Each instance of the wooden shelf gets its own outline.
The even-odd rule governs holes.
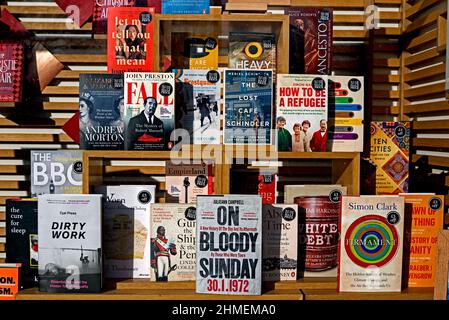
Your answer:
[[[369,292],[371,293],[348,293],[350,292],[339,293],[335,290],[321,289],[303,289],[302,292],[305,300],[433,300],[433,288],[408,288],[399,293]]]

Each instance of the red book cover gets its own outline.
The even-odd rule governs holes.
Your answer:
[[[262,204],[272,204],[276,203],[276,175],[274,174],[260,174],[259,176],[258,193],[262,198]]]
[[[93,13],[94,0],[55,0],[56,4],[70,17],[74,20],[75,24],[79,27],[83,26],[92,15]],[[78,14],[79,12],[79,20],[78,18]]]
[[[111,7],[108,11],[108,73],[141,72],[153,71],[153,33],[154,8],[122,7]]]
[[[0,41],[0,102],[20,102],[23,76],[23,68],[24,46],[21,42],[13,41]]]

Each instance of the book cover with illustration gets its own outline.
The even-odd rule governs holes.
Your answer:
[[[174,128],[175,116],[175,77],[174,73],[125,73],[125,109],[124,116],[126,129],[125,150],[170,150],[173,146],[173,142],[169,139]]]
[[[219,50],[218,43],[218,35],[210,34],[206,35],[186,32],[171,32],[171,68],[176,69],[212,70],[218,69],[218,54]]]
[[[272,132],[271,128],[272,118],[273,92],[273,72],[270,70],[248,70],[226,69],[224,73],[224,126],[224,144],[259,144],[270,145],[272,142]]]
[[[176,119],[175,125],[176,129],[183,129],[187,131],[186,133],[177,135],[176,142],[183,144],[220,144],[220,139],[221,93],[220,72],[213,70],[201,70],[173,69],[176,79],[175,89],[176,101],[175,111]]]
[[[213,194],[213,165],[208,163],[196,164],[175,164],[170,161],[166,161],[166,202],[171,203],[196,203],[198,195],[208,195]]]
[[[329,115],[328,150],[335,152],[363,152],[364,132],[364,77],[344,76],[329,76]]]
[[[31,150],[31,196],[36,197],[42,194],[82,194],[82,186],[83,154],[81,150]]]
[[[376,165],[376,194],[380,195],[385,194],[390,194],[407,193],[409,188],[409,174],[411,122],[371,122],[370,131],[371,135],[370,158],[372,162]]]
[[[107,66],[108,73],[141,72],[146,72],[153,71],[154,20],[155,8],[131,7],[110,7],[108,10],[108,22],[107,51],[108,61]]]
[[[210,0],[162,0],[162,14],[210,14]]]
[[[277,147],[279,152],[324,152],[329,151],[327,146],[328,134],[328,91],[327,76],[315,75],[278,74],[277,89],[276,115]]]
[[[153,185],[125,185],[111,186],[99,186],[95,191],[103,195],[103,237],[104,267],[103,269],[105,278],[120,278],[124,279],[141,278],[145,278],[149,279],[151,275],[150,256],[150,218],[148,208],[150,204],[155,202],[155,192],[156,187]]]
[[[38,269],[39,273],[39,290],[43,292],[64,293],[89,293],[100,292],[102,287],[102,195],[52,195],[48,194],[38,196],[38,227],[39,243],[38,247],[39,255]]]
[[[19,41],[5,40],[0,40],[0,47],[0,102],[20,102],[22,93],[22,82],[24,74],[24,64],[25,48],[23,43]]]
[[[39,259],[38,254],[38,203],[36,199],[6,199],[6,242],[5,247],[7,263],[19,263],[23,266],[21,270],[22,274],[20,286],[21,289],[29,288],[38,286],[38,263]]]
[[[338,289],[341,292],[401,292],[404,227],[404,198],[397,196],[363,196],[357,197],[343,196],[341,204],[340,231]]]
[[[330,75],[332,66],[333,24],[333,10],[329,8],[311,8],[291,7],[285,11],[290,16],[290,35],[289,74],[313,74]]]
[[[79,141],[80,149],[93,150],[105,149],[110,150],[123,150],[125,137],[124,108],[124,78],[122,74],[80,74],[79,111]]]
[[[278,204],[274,205],[263,205],[263,258],[262,265],[264,281],[286,281],[290,280],[294,281],[297,279],[298,253],[297,247],[298,239],[298,206],[293,204]]]
[[[150,278],[154,281],[194,281],[196,268],[196,210],[195,205],[189,204],[158,204],[150,205],[151,255],[151,266],[154,270]]]

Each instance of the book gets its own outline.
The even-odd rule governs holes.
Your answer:
[[[218,43],[218,35],[214,34],[207,34],[209,35],[184,32],[171,32],[171,68],[176,69],[212,70],[218,69],[218,54],[219,50]]]
[[[166,203],[191,203],[195,204],[197,201],[197,196],[202,195],[208,195],[213,194],[213,187],[212,164],[208,163],[196,164],[176,164],[170,161],[166,161],[165,169],[166,167]]]
[[[298,258],[297,254],[298,232],[298,206],[293,204],[278,204],[274,205],[263,205],[263,262],[263,281],[286,281],[290,280],[295,281],[297,277]]]
[[[124,108],[124,79],[122,74],[80,74],[80,81],[79,106],[80,107],[79,126],[79,133],[80,137],[79,142],[81,149],[92,150],[104,149],[119,150],[123,150],[125,137]]]
[[[308,184],[310,185],[285,185],[284,190],[284,203],[294,203],[294,198],[302,196],[332,196],[334,191],[339,191],[343,195],[347,195],[347,187],[339,185],[314,185]]]
[[[340,238],[339,255],[338,290],[342,292],[400,292],[402,271],[404,216],[404,198],[396,196],[363,196],[357,197],[343,196],[341,204],[340,228],[341,234]]]
[[[162,9],[161,13],[164,14],[210,14],[210,0],[162,0]]]
[[[330,75],[332,64],[333,26],[333,10],[329,8],[311,8],[290,7],[286,11],[290,18],[290,35],[289,74],[313,74]]]
[[[175,78],[173,73],[125,73],[125,111],[124,115],[126,130],[126,135],[125,150],[170,150],[173,146],[173,142],[169,139],[174,128],[175,114],[174,105],[175,107]]]
[[[40,292],[69,293],[85,293],[100,292],[102,285],[102,195],[61,195],[47,194],[38,196],[38,209],[39,261],[38,265],[39,275],[39,288]]]
[[[19,283],[21,283],[21,263],[0,263],[0,279],[3,281],[0,281],[0,301],[5,300],[15,300],[15,295],[20,291]]]
[[[409,265],[403,265],[409,269],[403,271],[403,276],[408,275],[408,287],[434,287],[435,283],[435,275],[437,252],[437,245],[434,244],[438,241],[438,232],[443,229],[444,211],[444,196],[440,196],[432,194],[400,194],[404,199],[405,205],[406,220],[410,220],[410,228],[405,228],[405,237],[404,241],[409,241],[408,245],[403,247],[409,249],[404,252],[404,259],[407,257],[406,252],[410,254],[409,259]],[[405,226],[409,227],[406,222]]]
[[[262,198],[262,204],[272,204],[276,203],[277,181],[277,175],[276,174],[268,173],[263,173],[258,175],[258,193]]]
[[[36,197],[42,194],[82,194],[82,187],[83,153],[79,150],[31,150],[31,196]]]
[[[380,195],[385,194],[395,194],[408,192],[409,177],[410,137],[410,122],[371,122],[370,130],[371,136],[371,144],[369,157],[377,167],[376,170],[376,194]]]
[[[297,152],[324,152],[328,151],[327,147],[328,125],[328,95],[327,76],[315,75],[278,74],[277,89],[277,100],[276,104],[277,114],[276,122],[277,136],[277,147],[280,152],[290,151]]]
[[[19,41],[5,40],[0,40],[0,70],[2,71],[0,74],[0,102],[20,102],[22,93],[22,84],[24,69],[24,61],[25,49],[23,43]]]
[[[231,32],[229,35],[229,51],[228,58],[229,56],[228,67],[231,69],[254,69],[258,70],[265,69],[271,69],[273,72],[273,81],[276,76],[277,62],[276,58],[277,54],[276,47],[276,39],[275,34],[269,33],[239,32]]]
[[[5,247],[7,263],[20,263],[22,267],[21,271],[22,275],[20,285],[21,289],[34,287],[38,285],[38,234],[37,225],[38,221],[37,204],[37,199],[6,199],[6,243]]]
[[[104,199],[103,204],[103,241],[104,265],[103,269],[105,278],[150,278],[151,274],[150,257],[150,247],[151,243],[150,234],[150,217],[148,208],[150,204],[155,202],[155,195],[156,189],[154,185],[127,185],[111,186],[99,186],[95,192],[102,194]]]
[[[342,76],[329,76],[329,124],[328,141],[329,145],[327,149],[333,152],[363,152],[364,124],[364,77]]]
[[[183,144],[220,144],[220,124],[221,94],[220,73],[214,70],[186,70],[174,69],[176,80],[175,88],[176,104],[175,108],[177,137],[177,142]],[[183,128],[186,132],[177,132]]]
[[[110,7],[108,10],[108,24],[107,47],[108,62],[107,67],[108,73],[141,72],[153,71],[154,19],[154,8],[124,7]]]
[[[150,204],[151,252],[151,266],[153,269],[153,273],[151,277],[153,281],[195,281],[196,259],[196,210],[195,205],[189,204]]]
[[[224,196],[199,196],[197,200],[197,248],[196,293],[235,295],[260,295],[262,279],[262,202],[260,196],[246,195],[228,195]]]
[[[270,70],[248,70],[226,69],[224,73],[224,126],[224,144],[263,144],[268,145],[272,143],[271,132],[273,93],[273,72]]]

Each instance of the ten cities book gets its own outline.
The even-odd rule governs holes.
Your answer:
[[[124,79],[122,74],[80,74],[79,113],[79,144],[81,149],[92,150],[104,149],[119,150],[123,150],[125,138],[124,107]]]
[[[19,41],[5,40],[1,40],[0,45],[0,102],[20,102],[22,91],[22,84],[24,68],[24,64],[25,48],[23,43]]]
[[[338,280],[338,291],[343,292],[401,292],[404,227],[404,198],[397,196],[363,196],[359,197],[343,196],[342,203],[340,221],[339,267]]]
[[[48,194],[38,196],[38,227],[39,243],[38,247],[39,255],[38,269],[39,273],[39,290],[43,292],[76,293],[100,292],[102,287],[102,195],[56,195]]]

